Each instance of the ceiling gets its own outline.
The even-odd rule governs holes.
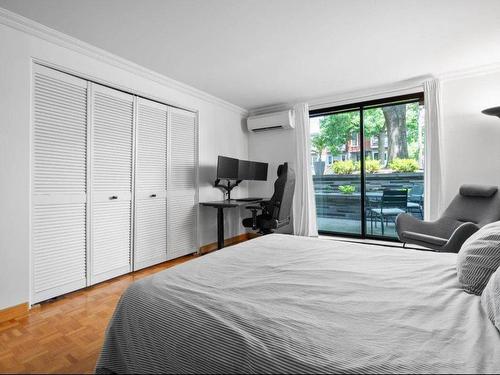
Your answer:
[[[0,0],[0,6],[132,61],[167,76],[205,91],[247,109],[301,100],[386,85],[428,74],[435,74],[468,68],[500,61],[500,1],[494,0],[188,0]]]

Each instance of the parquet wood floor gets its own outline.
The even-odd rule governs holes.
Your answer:
[[[120,297],[124,290],[134,281],[194,258],[193,254],[113,279],[85,289],[68,294],[59,299],[43,303],[33,308],[26,316],[8,321],[0,324],[0,373],[92,373],[103,343],[105,330]]]

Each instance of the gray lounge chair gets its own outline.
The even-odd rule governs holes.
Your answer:
[[[462,185],[457,196],[452,201],[440,218],[435,221],[422,221],[406,213],[400,214],[396,219],[396,231],[401,242],[415,244],[442,252],[458,252],[465,240],[480,228],[486,224],[500,220],[500,194],[497,186]]]

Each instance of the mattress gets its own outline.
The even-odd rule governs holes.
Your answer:
[[[215,252],[169,269],[134,283],[124,293],[109,324],[104,344],[96,368],[97,373],[426,373],[500,373],[500,334],[489,320],[480,305],[480,297],[465,293],[459,286],[455,267],[457,255],[343,242],[326,239],[318,239],[272,234]]]

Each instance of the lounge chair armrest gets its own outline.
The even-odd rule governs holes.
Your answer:
[[[471,222],[466,222],[457,227],[452,234],[447,244],[439,251],[447,252],[451,252],[458,253],[461,247],[466,240],[473,234],[481,228],[479,226]]]
[[[424,221],[420,220],[409,214],[405,213],[400,213],[396,218],[396,229],[398,236],[401,241],[405,242],[402,238],[401,234],[406,231],[411,232],[416,232],[437,237],[442,237],[442,235],[436,231],[436,222]]]

